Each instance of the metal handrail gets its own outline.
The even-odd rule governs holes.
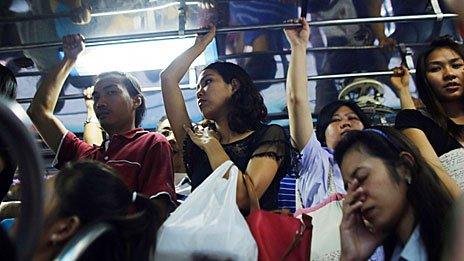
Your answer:
[[[33,21],[54,19],[65,18],[69,18],[72,16],[72,12],[62,12],[60,13],[55,13],[31,15],[24,15],[8,17],[0,17],[0,24]],[[180,4],[180,2],[174,2],[156,6],[144,7],[140,8],[123,10],[96,10],[89,15],[92,17],[100,17],[105,16],[120,15],[137,13],[150,11],[154,11],[166,8]],[[191,2],[193,1],[187,1],[186,4],[189,5],[196,4],[197,1]]]
[[[362,50],[368,50],[385,49],[384,47],[377,45],[365,45],[363,46],[337,46],[315,47],[311,47],[307,48],[306,52],[309,53],[317,52],[334,51],[339,51]],[[291,50],[286,50],[282,51],[273,51],[251,52],[240,53],[234,54],[230,54],[218,56],[218,60],[223,60],[241,58],[246,58],[255,56],[268,55],[287,55],[291,53]],[[409,47],[425,47],[430,45],[429,41],[422,43],[409,43],[403,45]],[[395,48],[399,48],[401,43],[400,43],[395,46]]]
[[[319,52],[330,51],[338,51],[361,50],[368,50],[383,49],[383,47],[376,45],[371,45],[367,46],[343,46],[321,47],[313,47],[307,48],[307,53]],[[287,55],[291,53],[291,50],[284,50],[282,51],[272,51],[252,52],[248,52],[236,54],[231,54],[218,56],[218,60],[238,59],[264,55]],[[15,77],[21,77],[40,76],[46,73],[45,72],[37,71],[27,71],[25,72],[19,72],[15,74]],[[404,46],[409,47],[425,47],[431,44],[427,42],[422,43],[412,43],[404,44]],[[396,44],[398,48],[401,44]]]
[[[179,31],[165,31],[163,32],[158,32],[135,34],[113,36],[97,37],[86,39],[86,46],[90,47],[93,46],[139,42],[173,38],[179,37]],[[312,21],[308,22],[310,26],[330,26],[339,25],[362,24],[378,23],[383,22],[403,22],[427,20],[437,20],[439,17],[435,14],[426,14],[422,15],[410,15],[404,16],[382,17],[358,18],[334,20],[316,21]],[[221,28],[216,29],[218,34],[223,33],[264,29],[271,29],[275,30],[279,29],[300,27],[301,25],[297,24],[282,23],[278,24],[256,25],[246,25]],[[9,46],[0,47],[0,53],[5,52],[21,51],[27,49],[31,49],[53,47],[60,47],[63,43],[60,41],[53,41],[49,42],[33,43]],[[203,34],[209,31],[206,29],[195,29],[191,30],[185,30],[182,37],[192,37],[198,34]],[[457,14],[447,13],[449,14],[443,14],[443,18],[458,18]]]
[[[330,74],[328,75],[319,75],[309,76],[307,77],[308,81],[324,80],[331,79],[353,78],[362,77],[371,77],[388,76],[393,75],[393,71],[389,70],[387,71],[366,72],[354,73]],[[277,79],[261,80],[257,80],[253,82],[257,84],[262,83],[272,83],[270,84],[285,82],[287,78],[275,78]],[[411,68],[410,73],[411,74],[415,74],[416,70]]]
[[[375,72],[348,73],[338,74],[320,75],[308,76],[308,81],[324,80],[329,79],[353,78],[362,77],[367,77],[390,76],[393,74],[393,71],[379,71]],[[254,80],[253,82],[256,84],[269,83],[274,84],[278,83],[282,83],[286,81],[286,77],[281,78],[262,80]],[[62,100],[82,99],[85,97],[81,94],[73,94],[61,96],[57,99]],[[147,88],[142,88],[142,92],[146,93],[149,92],[156,92],[161,91],[161,87],[151,87]],[[21,98],[16,100],[19,103],[30,103],[32,100],[32,98]],[[180,87],[183,90],[192,90],[197,87],[194,85],[184,85]],[[410,74],[415,74],[416,70],[411,68]]]

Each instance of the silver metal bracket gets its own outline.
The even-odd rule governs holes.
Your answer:
[[[444,16],[439,3],[438,0],[430,0],[430,3],[432,7],[434,12],[437,16],[437,21],[442,21],[444,17]]]
[[[179,0],[179,7],[178,12],[179,18],[178,35],[180,36],[184,36],[185,34],[186,16],[186,4],[185,0]]]
[[[413,52],[411,48],[406,46],[404,43],[401,43],[397,46],[399,46],[399,51],[401,55],[402,59],[402,63],[409,69],[414,69],[414,63],[413,56]]]

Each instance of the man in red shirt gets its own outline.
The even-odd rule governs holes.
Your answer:
[[[174,206],[176,201],[173,182],[173,172],[171,160],[172,149],[165,137],[157,133],[145,131],[139,127],[146,109],[145,101],[138,83],[135,78],[127,74],[119,72],[104,73],[98,76],[95,83],[93,96],[95,113],[102,127],[107,133],[109,137],[101,146],[87,144],[65,128],[63,124],[53,113],[58,97],[63,85],[78,57],[85,48],[82,35],[71,35],[63,37],[64,58],[56,68],[43,78],[31,104],[28,113],[46,143],[57,155],[55,161],[57,168],[69,161],[81,159],[92,159],[101,161],[113,167],[123,179],[128,187],[132,190],[150,197],[165,213],[160,213],[163,217]]]

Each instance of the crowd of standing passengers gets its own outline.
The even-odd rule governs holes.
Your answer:
[[[245,216],[250,204],[243,176],[247,175],[252,179],[262,210],[278,209],[278,194],[281,179],[291,172],[298,176],[297,189],[303,208],[317,208],[336,193],[344,197],[339,229],[340,246],[334,250],[342,260],[386,259],[391,260],[439,260],[444,253],[454,253],[453,241],[446,247],[445,225],[453,205],[464,187],[464,48],[447,37],[437,38],[418,58],[415,80],[419,95],[426,109],[417,109],[409,92],[410,74],[405,66],[394,68],[391,81],[401,102],[401,110],[397,115],[395,127],[372,126],[358,104],[348,101],[335,101],[324,106],[318,114],[317,123],[314,127],[309,104],[306,49],[310,36],[309,26],[304,19],[300,19],[301,27],[284,31],[292,49],[286,87],[290,138],[280,125],[266,123],[267,111],[263,98],[246,71],[238,65],[227,62],[216,62],[208,65],[200,73],[196,91],[198,106],[204,118],[201,123],[191,122],[179,83],[193,62],[215,37],[216,30],[213,25],[207,34],[198,36],[194,45],[176,58],[161,74],[162,94],[167,117],[160,122],[156,133],[139,128],[147,106],[138,80],[124,72],[107,72],[99,75],[94,84],[91,107],[96,117],[86,122],[86,128],[99,124],[106,134],[106,138],[95,144],[83,141],[65,127],[53,113],[60,93],[66,79],[85,47],[82,35],[69,35],[63,38],[64,59],[43,78],[27,112],[45,142],[57,154],[54,163],[61,172],[47,180],[44,211],[45,224],[35,256],[38,260],[53,259],[67,241],[85,225],[104,217],[121,226],[121,238],[130,242],[127,249],[119,249],[138,259],[145,259],[152,246],[156,230],[177,206],[175,172],[187,172],[193,191],[220,165],[230,159],[239,169],[236,203]],[[8,148],[0,151],[0,187],[9,188],[16,166],[8,156]],[[1,84],[2,94],[14,99],[15,80],[13,75],[4,71]],[[138,210],[144,215],[134,216],[127,215]],[[2,198],[8,189],[2,189]]]

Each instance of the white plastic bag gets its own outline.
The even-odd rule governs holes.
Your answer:
[[[258,251],[256,243],[243,216],[240,212],[236,203],[236,192],[238,169],[230,160],[220,166],[204,181],[189,196],[169,217],[158,231],[155,260],[167,260],[171,261],[182,260],[191,260],[195,257],[211,257],[217,260],[257,260]],[[222,178],[229,170],[229,179]]]

